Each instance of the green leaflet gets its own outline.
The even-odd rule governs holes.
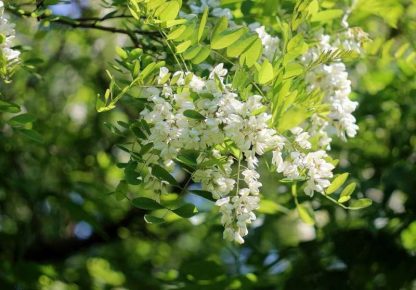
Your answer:
[[[189,218],[193,216],[198,213],[198,211],[194,204],[190,204],[188,203],[176,209],[172,210],[172,212],[173,212],[179,216],[185,218]]]
[[[300,75],[304,72],[304,68],[301,64],[297,63],[293,62],[295,63],[291,63],[286,66],[285,72],[283,77],[286,79],[292,78]]]
[[[348,209],[353,210],[357,210],[362,209],[368,207],[372,205],[372,200],[367,198],[362,198],[364,199],[355,200],[351,201],[350,206],[349,205]]]
[[[213,202],[217,201],[212,197],[212,193],[207,191],[199,190],[190,190],[190,193],[197,195]]]
[[[187,28],[187,26],[185,25],[181,25],[175,29],[168,34],[167,37],[168,40],[174,40],[178,38],[184,33]]]
[[[191,60],[193,64],[199,64],[205,60],[206,59],[207,59],[210,54],[211,50],[208,47],[204,46],[201,50],[198,55]]]
[[[226,48],[231,45],[242,37],[242,35],[246,32],[246,28],[240,28],[236,29],[228,29],[220,33],[214,35],[211,42],[211,48],[214,49],[221,49]]]
[[[179,12],[180,8],[180,4],[176,1],[171,1],[166,3],[161,6],[156,10],[155,15],[158,16],[161,21],[165,21],[174,20],[177,16]]]
[[[227,29],[228,25],[228,19],[225,17],[221,17],[220,19],[214,28],[211,39],[212,38],[213,38],[218,34],[222,32]]]
[[[340,198],[338,200],[339,203],[344,203],[350,200],[351,196],[354,191],[356,187],[356,183],[352,183],[350,184],[344,188],[344,189],[341,193]]]
[[[278,131],[282,133],[297,126],[303,122],[304,120],[308,118],[309,114],[307,110],[305,108],[297,106],[293,106],[292,108],[284,112],[280,119],[279,120],[277,126]]]
[[[237,57],[241,55],[250,45],[254,43],[258,37],[255,35],[250,35],[252,36],[245,35],[237,41],[228,47],[226,52],[228,57]]]
[[[168,182],[168,183],[173,185],[177,185],[177,182],[175,178],[164,168],[158,165],[154,165],[152,168],[152,175],[156,177],[161,180]]]
[[[190,48],[185,52],[184,52],[183,56],[185,60],[190,60],[194,58],[201,52],[202,48],[201,46],[194,46]]]
[[[333,193],[343,185],[347,179],[349,175],[349,173],[343,173],[335,178],[326,190],[325,193],[328,194],[328,195]]]
[[[17,105],[16,104],[7,102],[3,100],[0,100],[0,112],[15,113],[21,112],[20,111],[20,107]]]
[[[36,120],[36,116],[35,118],[33,115],[26,113],[25,113],[15,116],[7,122],[13,126],[19,126],[24,125],[28,123],[31,123]]]
[[[204,116],[198,112],[193,110],[185,110],[183,113],[183,115],[189,118],[197,120],[204,120],[206,119],[205,116]]]
[[[185,52],[191,45],[192,44],[191,40],[188,40],[182,43],[177,46],[176,47],[176,53],[180,54],[181,53]]]
[[[272,80],[274,78],[273,67],[270,62],[266,59],[261,66],[258,75],[258,83],[261,84],[265,84]]]
[[[344,13],[344,11],[340,9],[331,9],[327,10],[321,11],[313,15],[311,19],[312,22],[328,22],[336,18],[341,17]]]
[[[146,210],[153,210],[166,208],[160,204],[156,201],[152,199],[144,197],[139,197],[134,199],[131,202],[135,207]]]
[[[146,223],[153,224],[160,224],[165,222],[166,221],[162,218],[151,215],[146,214],[145,216],[144,214],[144,219]]]
[[[206,7],[203,14],[198,30],[198,42],[200,42],[202,38],[204,30],[205,27],[207,22],[208,16],[208,7]]]
[[[260,57],[262,53],[263,48],[261,40],[258,37],[248,48],[240,57],[240,65],[242,65],[246,64],[248,67],[252,67],[257,61]]]

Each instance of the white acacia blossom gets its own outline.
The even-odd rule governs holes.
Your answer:
[[[154,188],[162,190],[164,181],[158,181],[151,172],[154,165],[163,164],[167,170],[173,171],[176,163],[184,151],[197,152],[195,170],[191,176],[193,182],[199,183],[203,190],[210,192],[221,215],[221,222],[224,227],[223,237],[227,240],[243,243],[249,227],[256,219],[255,211],[259,208],[262,183],[258,170],[259,158],[269,152],[271,159],[269,165],[280,177],[298,181],[304,181],[303,189],[306,195],[311,196],[316,192],[323,193],[330,184],[333,177],[334,166],[328,152],[331,148],[332,136],[334,130],[340,138],[354,137],[358,129],[353,113],[359,103],[350,100],[351,85],[345,65],[339,59],[332,63],[319,65],[304,76],[310,91],[318,90],[324,93],[324,102],[328,105],[330,111],[326,118],[316,114],[280,134],[273,123],[270,102],[261,90],[268,91],[269,87],[257,88],[260,94],[250,93],[245,96],[233,88],[227,67],[221,62],[213,68],[207,63],[200,64],[198,69],[209,70],[205,77],[182,71],[171,72],[165,67],[160,68],[155,85],[145,89],[142,95],[147,99],[146,105],[140,114],[149,126],[147,137],[141,146],[151,146],[154,150],[149,150],[142,156],[149,173],[143,180]],[[365,36],[361,31],[349,28],[334,40],[329,36],[321,33],[318,38],[320,43],[312,48],[300,59],[306,65],[318,59],[322,53],[340,48],[360,53],[362,49],[361,42]],[[263,46],[262,60],[271,63],[277,58],[282,56],[279,37],[269,34],[261,24],[254,23],[248,26],[252,33],[257,34]],[[232,19],[231,10],[220,8],[220,0],[198,0],[190,3],[189,8],[193,14],[201,14],[208,8],[211,16]],[[236,26],[234,22],[230,21],[230,27]]]
[[[19,50],[12,49],[13,41],[15,37],[14,25],[9,22],[4,13],[4,5],[3,1],[0,1],[0,56],[6,64],[6,66],[17,62],[20,54]]]
[[[272,164],[276,166],[276,171],[289,178],[304,178],[308,181],[304,192],[311,196],[314,191],[321,192],[329,186],[334,166],[327,161],[327,154],[324,150],[313,151],[309,133],[300,127],[293,128],[288,137],[281,136],[270,124],[271,115],[262,103],[263,97],[259,95],[252,95],[243,100],[226,81],[228,72],[222,63],[213,68],[207,79],[189,73],[177,72],[171,74],[165,66],[160,69],[158,80],[159,87],[146,88],[144,93],[149,104],[140,114],[150,127],[150,133],[146,141],[159,153],[146,153],[143,157],[149,166],[153,163],[163,163],[168,169],[173,170],[174,161],[182,150],[194,150],[200,152],[197,161],[197,169],[192,176],[193,181],[201,184],[203,190],[211,192],[222,215],[221,221],[225,228],[223,238],[241,243],[248,232],[247,226],[257,218],[254,212],[259,206],[259,197],[261,185],[260,175],[257,171],[258,158],[268,152],[273,154]],[[223,144],[235,147],[240,156],[223,155]],[[188,111],[198,112],[198,118],[186,117]],[[167,82],[167,77],[176,81],[176,83]],[[153,180],[149,177],[146,181],[154,185]]]
[[[350,100],[351,88],[351,82],[348,78],[348,74],[345,64],[339,60],[332,63],[319,65],[307,74],[306,81],[309,85],[309,90],[319,89],[324,93],[325,101],[330,105],[331,111],[328,117],[332,120],[330,123],[322,121],[322,128],[316,128],[321,135],[325,129],[335,128],[338,136],[344,140],[348,137],[352,138],[357,134],[358,128],[356,124],[356,120],[352,113],[356,110],[358,103]],[[329,52],[341,49],[358,53],[362,53],[362,43],[367,37],[365,33],[359,28],[348,28],[346,31],[340,34],[333,40],[327,35],[321,33],[318,37],[320,41],[318,46],[311,49],[308,52],[303,58],[304,62],[308,63],[317,59],[322,53]],[[330,137],[323,136],[326,141]]]

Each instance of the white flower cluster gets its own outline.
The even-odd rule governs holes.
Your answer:
[[[279,55],[281,52],[279,47],[280,41],[280,40],[277,36],[273,36],[268,33],[267,32],[264,26],[262,26],[258,23],[253,23],[249,25],[250,30],[256,32],[261,40],[262,41],[263,49],[263,56],[270,61],[272,61],[273,60],[275,56]]]
[[[148,102],[148,107],[141,112],[141,116],[150,126],[150,133],[145,144],[151,144],[156,151],[150,151],[143,156],[148,167],[155,163],[162,164],[169,170],[174,170],[174,161],[183,150],[193,150],[200,153],[197,159],[197,170],[192,174],[193,181],[201,183],[203,189],[212,193],[221,212],[225,239],[242,243],[248,232],[247,226],[256,219],[254,212],[259,206],[259,195],[261,186],[260,175],[256,170],[258,163],[258,157],[273,151],[273,162],[277,172],[289,178],[302,178],[307,180],[306,193],[310,195],[315,191],[322,192],[329,185],[333,167],[327,160],[326,151],[313,151],[309,133],[299,127],[292,129],[288,137],[281,136],[270,125],[271,115],[267,110],[260,95],[253,95],[244,100],[232,90],[231,85],[226,82],[228,72],[221,63],[211,70],[209,78],[201,78],[190,73],[176,72],[171,74],[166,67],[161,68],[158,78],[158,87],[147,88],[145,92]],[[147,176],[145,182],[153,182],[152,176]]]
[[[292,147],[284,160],[283,158],[282,151],[273,151],[272,163],[275,165],[277,173],[282,173],[285,177],[296,180],[297,179],[304,178],[307,180],[305,189],[305,193],[310,196],[315,192],[323,193],[325,189],[330,185],[330,180],[333,176],[332,170],[334,169],[334,165],[327,161],[328,157],[327,153],[323,150],[313,151],[308,151],[313,147],[309,140],[312,137],[300,127],[296,127],[291,130],[293,140],[291,143],[287,142],[286,144],[292,144]]]
[[[340,61],[336,61],[327,65],[323,64],[318,66],[307,74],[306,81],[309,85],[309,90],[319,89],[324,93],[326,102],[330,105],[331,111],[329,115],[331,123],[315,120],[315,128],[319,134],[323,135],[324,138],[327,142],[330,138],[323,132],[331,127],[335,127],[338,136],[345,140],[347,136],[351,138],[357,134],[358,128],[356,124],[356,120],[352,113],[356,110],[358,103],[350,100],[351,88],[351,82],[348,78],[348,74],[345,64]],[[338,49],[351,50],[361,54],[362,48],[362,42],[365,37],[365,33],[358,29],[349,29],[341,34],[331,44],[331,36],[322,34],[319,36],[320,42],[318,46],[310,49],[303,59],[306,64],[317,59],[321,53],[332,51]],[[316,124],[321,123],[322,127],[317,129]],[[315,119],[320,117],[315,116]]]
[[[218,0],[200,0],[200,1],[199,5],[197,2],[192,2],[189,4],[190,10],[191,8],[192,13],[197,14],[203,13],[206,8],[212,9],[211,11],[211,15],[218,18],[223,17],[225,17],[232,20],[233,16],[231,10],[227,8],[221,8],[220,5],[220,1]]]
[[[6,63],[6,65],[10,65],[18,61],[18,59],[20,52],[11,48],[12,47],[12,43],[15,37],[14,25],[9,23],[8,19],[4,16],[4,5],[3,1],[0,1],[0,54],[1,58],[3,58]]]

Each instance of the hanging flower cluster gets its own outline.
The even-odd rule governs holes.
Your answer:
[[[259,170],[260,158],[264,159],[270,170],[279,179],[293,184],[301,183],[303,192],[309,197],[318,192],[326,197],[345,183],[346,175],[334,176],[335,163],[329,154],[332,138],[339,137],[344,140],[356,136],[358,128],[353,113],[359,103],[350,100],[351,84],[342,56],[362,53],[362,44],[367,36],[360,29],[344,27],[341,32],[330,36],[315,30],[309,32],[292,18],[292,26],[282,26],[279,36],[258,23],[246,24],[234,18],[231,9],[222,8],[218,0],[189,1],[187,9],[181,12],[175,0],[156,5],[146,0],[129,1],[134,15],[144,14],[155,25],[162,23],[171,28],[162,32],[177,64],[170,64],[172,71],[162,62],[146,63],[140,76],[134,68],[132,72],[133,83],[115,97],[113,91],[108,90],[101,111],[110,110],[123,93],[137,85],[140,92],[137,97],[144,104],[138,121],[133,124],[139,132],[140,153],[132,152],[133,161],[126,165],[130,176],[136,176],[144,186],[160,193],[167,192],[176,180],[171,176],[178,164],[189,173],[193,182],[199,184],[204,192],[211,194],[220,213],[226,240],[243,243],[250,224],[256,220],[256,211],[259,207],[262,183]],[[319,6],[318,1],[300,2],[296,7],[296,14],[306,19],[317,12],[314,7]],[[148,206],[156,201],[146,201],[142,197],[134,204],[145,209],[165,208],[160,204]],[[328,197],[344,207],[352,192],[352,184],[338,201]],[[121,53],[126,60],[135,51]],[[304,213],[294,191],[296,206]],[[117,85],[112,77],[112,88]],[[193,64],[190,70],[186,63]],[[132,184],[140,183],[134,179]],[[182,19],[176,19],[177,13]]]
[[[13,41],[15,37],[14,25],[9,23],[9,21],[6,17],[4,13],[4,5],[3,1],[0,1],[0,73],[2,77],[6,77],[9,70],[13,65],[17,63],[19,58],[20,52],[12,48]]]
[[[193,174],[193,181],[201,184],[203,189],[212,193],[222,215],[221,221],[225,227],[224,238],[242,243],[248,232],[247,225],[256,219],[254,211],[259,207],[260,175],[256,170],[258,163],[258,158],[268,152],[272,152],[272,162],[277,172],[290,179],[306,179],[305,193],[311,196],[315,192],[323,192],[330,184],[334,167],[328,160],[328,154],[323,150],[313,150],[309,133],[300,127],[294,127],[285,137],[270,126],[271,115],[267,108],[267,102],[261,95],[252,95],[244,99],[225,81],[228,73],[222,64],[218,64],[211,72],[208,78],[204,79],[190,73],[176,72],[171,74],[166,67],[161,67],[158,79],[159,87],[147,88],[145,92],[149,105],[140,114],[150,127],[150,133],[144,145],[151,144],[158,154],[150,152],[143,156],[150,168],[152,163],[163,163],[171,172],[174,168],[174,161],[182,150],[196,150],[200,153],[197,159],[197,169]],[[227,155],[224,144],[231,144],[240,155]],[[145,184],[150,184],[151,172],[145,180]],[[233,165],[237,167],[233,172]],[[153,189],[155,184],[151,183]]]

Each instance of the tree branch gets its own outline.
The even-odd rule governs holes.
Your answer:
[[[37,17],[38,21],[44,20],[48,20],[52,22],[62,24],[74,28],[83,28],[92,29],[114,33],[123,34],[129,36],[133,43],[137,47],[141,47],[139,40],[136,35],[136,34],[149,36],[153,39],[158,41],[160,38],[158,31],[149,31],[137,29],[133,30],[121,29],[122,28],[104,26],[96,23],[106,20],[110,19],[123,18],[129,18],[129,15],[122,15],[99,18],[83,18],[73,19],[66,17],[55,15],[41,15]],[[17,16],[22,17],[32,17],[32,13],[28,11],[23,11],[13,8],[15,7],[6,6],[7,11]],[[92,23],[88,23],[92,21]]]

